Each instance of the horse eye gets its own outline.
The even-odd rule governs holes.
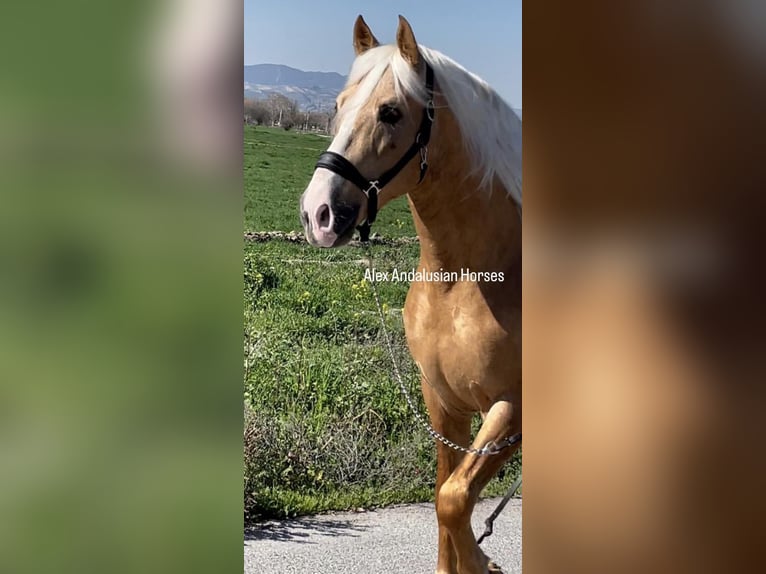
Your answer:
[[[400,111],[396,107],[389,105],[382,105],[379,110],[378,117],[379,121],[392,125],[396,123],[400,120],[402,116]]]

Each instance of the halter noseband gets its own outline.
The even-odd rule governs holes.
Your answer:
[[[331,171],[356,185],[367,197],[367,216],[364,222],[358,226],[361,241],[366,242],[369,238],[370,229],[376,218],[379,192],[419,153],[421,157],[419,184],[423,179],[428,168],[427,157],[427,146],[429,142],[434,118],[433,86],[434,82],[434,72],[430,65],[426,62],[426,84],[427,102],[415,141],[395,165],[376,179],[368,179],[361,175],[354,165],[340,154],[330,151],[325,151],[320,155],[315,168],[324,168]]]

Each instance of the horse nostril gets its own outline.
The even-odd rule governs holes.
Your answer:
[[[319,230],[329,230],[331,222],[331,214],[329,206],[327,204],[323,204],[318,208],[316,216],[316,220],[318,224]]]

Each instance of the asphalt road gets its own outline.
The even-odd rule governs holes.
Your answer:
[[[374,574],[432,574],[435,569],[437,540],[436,518],[433,503],[397,506],[368,512],[327,514],[284,521],[272,521],[260,524],[245,531],[244,542],[244,573],[249,574],[358,574],[362,572]],[[482,543],[482,547],[489,557],[503,568],[505,574],[521,574],[521,499],[512,499],[494,523],[494,533]],[[500,498],[481,501],[477,506],[473,516],[473,528],[478,537],[483,531],[485,518],[493,511]]]

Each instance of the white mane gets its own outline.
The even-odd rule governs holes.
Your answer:
[[[499,178],[511,197],[521,206],[522,198],[522,121],[494,90],[483,80],[443,54],[420,45],[419,50],[424,58],[433,68],[438,88],[446,100],[457,121],[467,149],[473,158],[482,177],[481,182],[482,187],[490,188],[494,177]],[[395,45],[386,45],[368,50],[355,60],[349,76],[348,84],[355,84],[365,78],[376,84],[386,68],[391,67],[398,95],[407,94],[425,103],[425,88],[423,80],[401,56]],[[375,84],[362,91],[368,96]]]

